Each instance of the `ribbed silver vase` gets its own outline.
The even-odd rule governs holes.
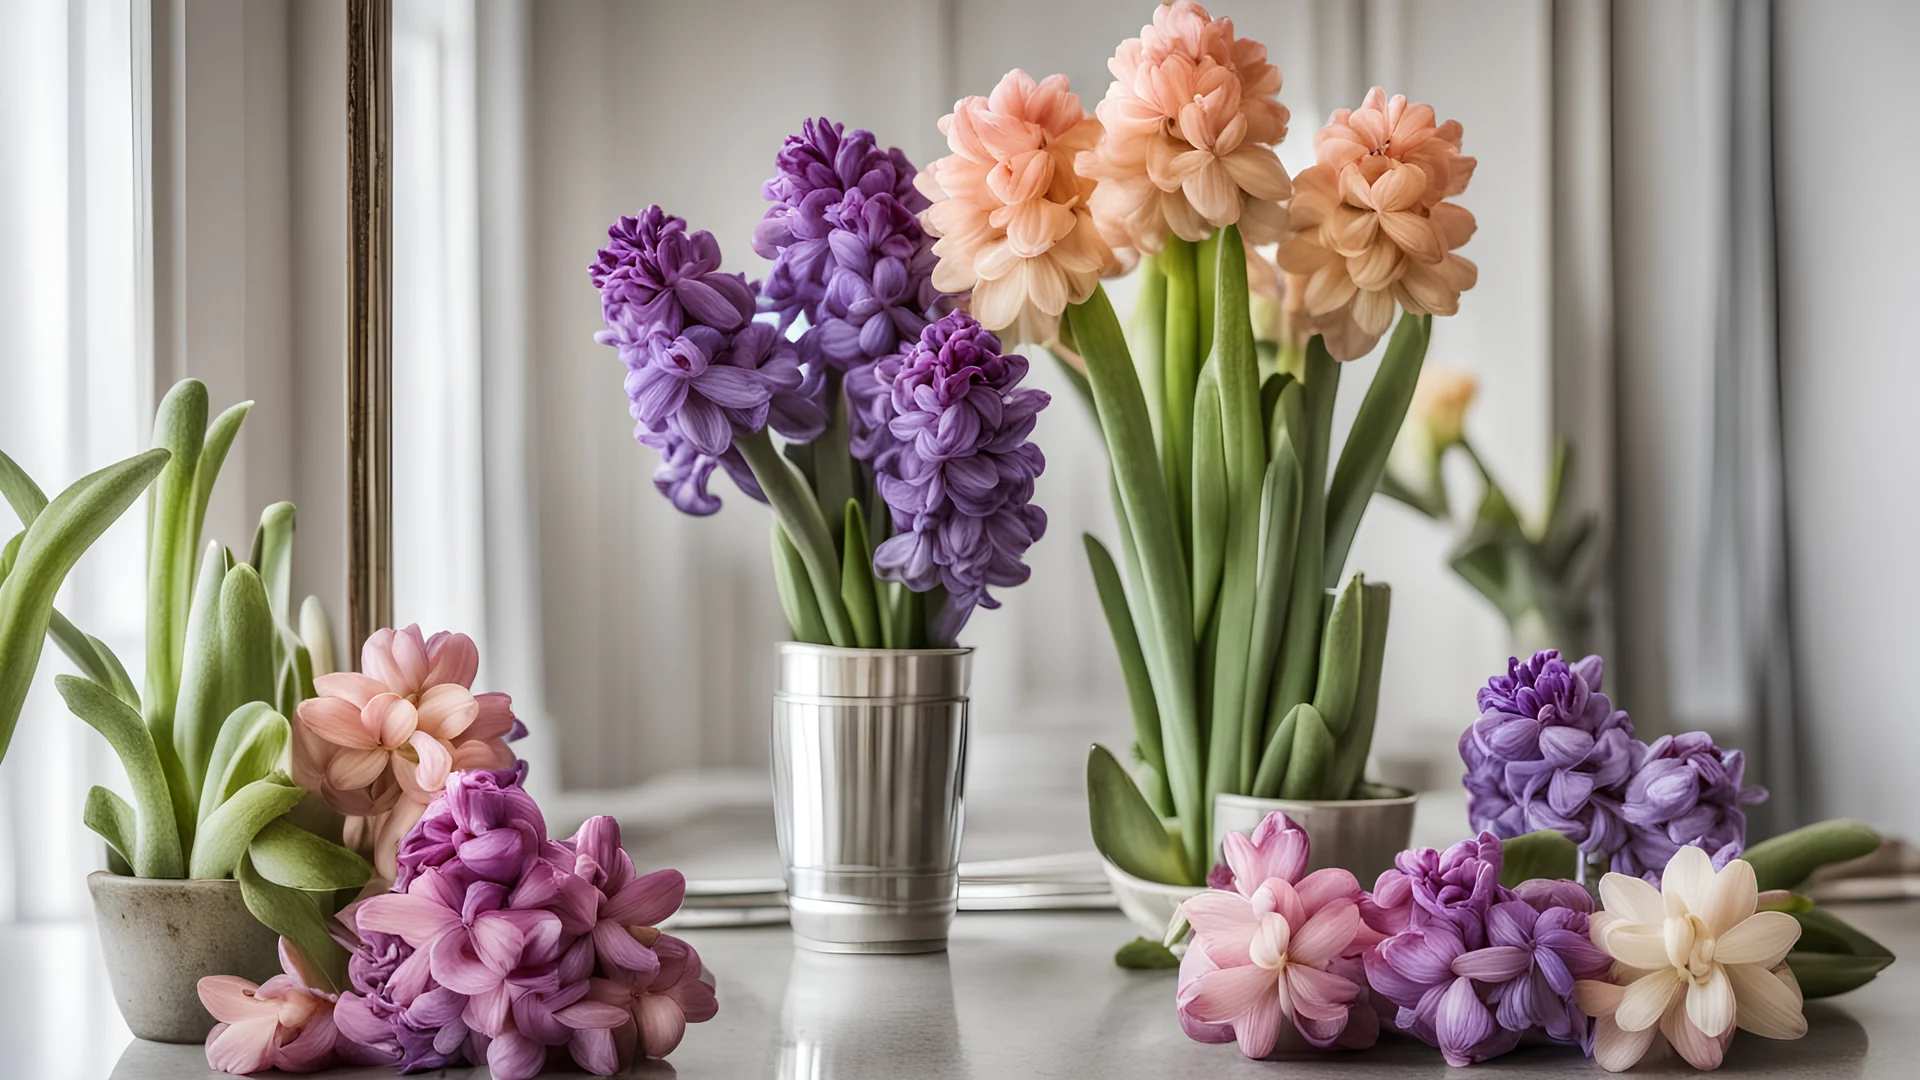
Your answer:
[[[785,866],[791,924],[799,946],[825,952],[910,953],[944,950],[957,901],[958,865],[964,818],[964,790],[971,649],[887,650],[848,649],[788,642],[780,645],[772,730],[772,756],[777,834]]]

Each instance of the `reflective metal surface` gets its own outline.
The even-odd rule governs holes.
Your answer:
[[[785,869],[791,924],[801,947],[826,952],[926,952],[944,949],[956,905],[959,851],[962,837],[970,649],[883,651],[782,643],[773,713],[772,748],[776,828]]]
[[[1379,874],[1392,867],[1394,856],[1409,846],[1413,830],[1416,796],[1404,789],[1380,787],[1375,790],[1384,797],[1341,801],[1303,801],[1220,794],[1215,798],[1213,846],[1217,854],[1223,837],[1231,830],[1249,835],[1270,812],[1277,810],[1284,813],[1307,833],[1311,847],[1308,871],[1338,866],[1352,871],[1364,887],[1370,887]]]

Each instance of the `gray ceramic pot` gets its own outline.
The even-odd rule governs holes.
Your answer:
[[[1411,843],[1416,795],[1408,790],[1369,784],[1365,793],[1376,797],[1337,801],[1302,801],[1223,794],[1215,796],[1213,846],[1217,857],[1222,839],[1229,830],[1249,835],[1271,811],[1282,811],[1307,833],[1311,846],[1308,871],[1337,866],[1351,871],[1364,887],[1370,888],[1379,874],[1392,867],[1394,857]]]
[[[144,879],[101,872],[88,876],[104,959],[118,1007],[134,1036],[169,1043],[200,1043],[216,1022],[200,1004],[196,985],[202,976],[233,974],[261,984],[281,970],[277,952],[278,935],[257,921],[244,905],[239,884],[233,880]]]

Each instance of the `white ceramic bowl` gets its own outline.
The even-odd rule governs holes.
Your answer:
[[[1101,863],[1121,910],[1148,937],[1158,941],[1164,936],[1180,904],[1188,898],[1204,891],[1206,886],[1167,885],[1137,878],[1121,870],[1103,858]]]

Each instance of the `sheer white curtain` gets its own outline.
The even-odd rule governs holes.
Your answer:
[[[136,100],[133,92],[132,7],[128,0],[71,0],[0,5],[0,446],[53,494],[80,476],[143,448],[151,403],[140,329],[144,284],[136,279]],[[52,687],[53,676],[71,668],[50,643],[0,773],[0,920],[63,918],[85,909],[85,873],[102,865],[99,846],[79,822],[84,792],[93,783],[125,783],[114,758],[96,734],[68,714]],[[73,571],[58,601],[63,612],[117,651],[138,679],[143,607],[141,516],[137,508],[126,514]],[[18,527],[10,511],[0,507],[0,533],[10,537]]]

